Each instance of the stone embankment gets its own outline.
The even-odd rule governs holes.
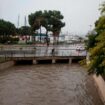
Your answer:
[[[103,76],[98,75],[100,76],[93,75],[93,77],[98,88],[99,92],[100,95],[105,105],[105,82],[103,78],[101,77]]]
[[[0,70],[6,69],[14,65],[14,61],[6,61],[8,62],[0,63]]]

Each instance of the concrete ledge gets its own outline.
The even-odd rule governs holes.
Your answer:
[[[37,60],[33,60],[33,64],[37,64]]]
[[[0,70],[6,69],[14,65],[14,61],[6,61],[8,62],[0,63]]]
[[[98,88],[99,92],[100,95],[105,105],[105,82],[101,76],[99,75],[100,76],[96,76],[94,73],[93,77]]]

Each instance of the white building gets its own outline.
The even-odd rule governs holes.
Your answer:
[[[79,42],[80,41],[80,37],[76,35],[65,35],[65,42],[68,43]]]

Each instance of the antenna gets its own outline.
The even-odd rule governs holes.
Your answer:
[[[19,27],[20,15],[18,15],[18,17],[17,28],[19,28]]]

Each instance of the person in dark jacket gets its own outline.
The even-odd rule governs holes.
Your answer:
[[[55,49],[53,47],[52,51],[52,55],[54,55]]]

